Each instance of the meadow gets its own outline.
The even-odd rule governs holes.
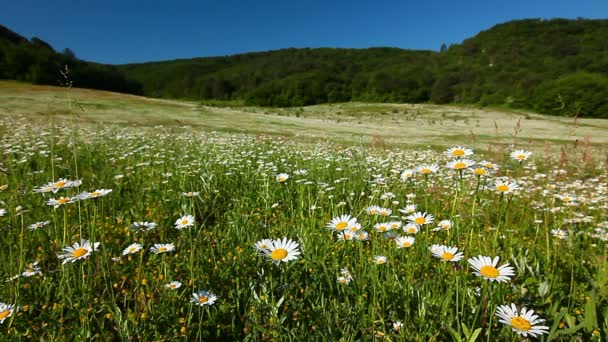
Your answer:
[[[606,165],[606,121],[543,117],[535,114],[442,106],[375,104],[347,104],[289,109],[211,107],[196,103],[148,99],[101,92],[32,86],[0,82],[2,153],[0,157],[0,282],[0,340],[109,340],[384,341],[549,341],[606,340],[608,329],[608,177]]]

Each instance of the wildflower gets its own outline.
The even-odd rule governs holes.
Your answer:
[[[463,253],[458,251],[458,247],[453,247],[441,245],[434,245],[429,248],[435,257],[447,262],[447,261],[456,262],[463,258]]]
[[[511,152],[510,156],[511,158],[520,162],[521,162],[528,159],[532,153],[532,152],[527,151],[523,150],[516,150],[512,152]]]
[[[56,199],[52,198],[47,201],[47,205],[52,205],[55,207],[53,208],[58,208],[60,206],[65,204],[72,203],[77,200],[77,198],[63,197],[58,198],[60,199]]]
[[[495,171],[499,169],[498,165],[494,163],[487,161],[484,160],[479,163],[479,164],[489,170],[491,170]]]
[[[175,249],[174,243],[171,243],[167,244],[156,244],[152,247],[150,249],[151,252],[157,254],[165,253],[174,251]]]
[[[488,169],[484,168],[486,167],[479,166],[477,167],[472,169],[471,172],[476,175],[479,176],[486,176],[488,173]]]
[[[409,215],[406,219],[420,226],[421,225],[429,224],[433,222],[434,218],[434,216],[425,212],[416,212],[416,213]]]
[[[444,152],[444,154],[450,157],[460,158],[465,156],[469,156],[473,154],[473,152],[471,149],[460,146],[456,146],[458,147],[454,147],[450,148]]]
[[[93,192],[89,193],[90,192],[84,192],[80,194],[75,197],[76,199],[81,200],[92,199],[102,197],[108,195],[111,191],[112,193],[112,189],[98,189]]]
[[[16,306],[12,304],[8,304],[0,302],[0,323],[1,325],[4,321],[4,320],[12,316],[16,310],[18,310],[19,309],[14,307]]]
[[[458,159],[447,163],[446,166],[447,168],[455,170],[461,170],[466,169],[474,165],[476,163],[472,160],[468,159]]]
[[[259,241],[254,244],[254,246],[259,253],[264,254],[264,252],[269,250],[272,245],[272,240],[270,239],[264,239],[260,241]]]
[[[437,228],[433,229],[433,231],[448,230],[452,228],[453,224],[451,220],[441,220],[443,221],[439,221],[438,224]]]
[[[479,256],[468,259],[468,262],[473,269],[474,269],[473,273],[477,276],[482,277],[487,280],[499,282],[507,282],[511,279],[509,278],[514,275],[514,269],[507,263],[497,268],[497,264],[500,258],[497,255],[494,259],[490,259],[490,257],[484,256],[479,255]]]
[[[393,230],[399,229],[402,225],[402,222],[400,221],[392,221],[387,223],[390,229]]]
[[[217,296],[212,293],[208,291],[201,291],[197,293],[193,293],[192,297],[189,302],[196,304],[194,305],[202,306],[209,305],[213,305],[216,300],[217,300]]]
[[[29,277],[42,274],[41,269],[38,265],[38,261],[35,261],[35,262],[28,264],[27,268],[26,269],[21,275],[25,277]]]
[[[54,182],[47,183],[47,184],[33,190],[36,192],[41,193],[51,192],[56,193],[61,189],[80,186],[82,184],[82,180],[76,180],[72,181],[61,178],[58,181]]]
[[[391,229],[388,223],[377,223],[374,225],[374,229],[376,229],[376,231],[381,233],[386,232]]]
[[[338,235],[338,240],[346,241],[351,240],[352,240],[355,238],[355,234],[352,230],[348,229],[341,231]]]
[[[514,192],[514,191],[519,189],[519,185],[517,183],[513,182],[501,181],[497,181],[495,184],[495,189],[497,192],[506,194]]]
[[[178,281],[172,281],[172,282],[165,284],[164,287],[165,289],[174,290],[180,288],[182,285],[182,283]]]
[[[413,237],[407,236],[405,237],[400,237],[394,240],[396,242],[397,246],[398,249],[411,247],[414,243],[415,242],[415,238]]]
[[[51,222],[49,221],[42,221],[38,222],[31,224],[26,227],[29,229],[34,230],[42,228],[46,226]]]
[[[305,175],[309,172],[305,169],[299,169],[292,172],[296,175]]]
[[[404,214],[410,214],[416,211],[417,206],[415,205],[417,204],[408,204],[410,205],[406,205],[404,208],[397,210],[400,212]]]
[[[276,178],[275,176],[277,182],[282,183],[288,180],[289,179],[289,175],[285,173],[281,173],[277,175],[276,174]]]
[[[63,254],[58,254],[58,258],[63,260],[62,264],[66,264],[68,262],[75,262],[76,260],[85,259],[93,252],[97,250],[100,244],[99,242],[95,242],[92,246],[90,241],[82,239],[80,242],[75,242],[72,246],[68,246],[63,248]]]
[[[356,232],[362,229],[362,227],[361,223],[357,222],[356,222],[349,228],[352,232]]]
[[[365,210],[368,215],[379,215],[379,214],[381,207],[376,205],[372,205],[368,207],[367,206],[366,210]]]
[[[437,172],[439,169],[440,168],[436,165],[432,164],[433,165],[422,165],[417,168],[417,172],[421,174],[426,175]]]
[[[348,285],[352,280],[352,278],[348,278],[343,276],[338,276],[337,280],[338,282],[339,283],[343,285]]]
[[[292,260],[296,260],[300,252],[298,249],[299,244],[291,240],[284,237],[282,241],[281,239],[273,240],[268,249],[262,252],[276,265],[278,265],[282,262],[287,262]]]
[[[379,210],[378,215],[383,216],[390,216],[392,214],[392,210],[388,208],[380,207]]]
[[[561,239],[567,239],[568,237],[568,232],[564,230],[560,229],[552,229],[551,232],[554,237]]]
[[[7,212],[7,210],[3,208],[0,208],[0,217],[4,216]]]
[[[365,241],[369,240],[369,236],[367,232],[365,231],[358,231],[355,236],[356,239],[360,241]]]
[[[387,258],[384,256],[379,255],[374,257],[374,263],[378,265],[385,264],[387,262]]]
[[[134,254],[138,252],[142,249],[142,245],[138,243],[133,243],[123,250],[123,251],[122,255],[125,256],[129,254]]]
[[[534,311],[524,307],[519,311],[513,302],[511,305],[502,305],[497,308],[495,313],[499,318],[500,322],[511,326],[512,330],[518,334],[527,337],[528,334],[533,337],[544,334],[548,334],[549,327],[545,326],[535,325],[546,321],[543,319],[538,319],[539,315],[534,315]]]
[[[338,232],[352,227],[357,221],[358,220],[354,217],[349,216],[351,215],[344,215],[333,218],[326,226],[326,227],[330,229]]]
[[[195,221],[194,216],[190,215],[185,215],[175,221],[175,228],[179,230],[189,227],[193,226]]]
[[[415,170],[411,169],[406,169],[401,173],[400,178],[403,181],[405,181],[409,179],[414,176],[415,172]]]
[[[393,330],[399,332],[397,331],[401,331],[403,324],[401,321],[397,321],[392,324]]]
[[[182,192],[182,196],[187,197],[195,197],[200,195],[200,192],[195,192],[189,191],[191,192]]]
[[[157,226],[157,224],[153,222],[133,222],[129,228],[135,231],[136,232],[140,232],[149,231],[155,229]]]
[[[402,228],[404,232],[408,233],[409,234],[414,234],[418,233],[419,229],[419,225],[418,225],[415,223],[411,222],[407,224]]]

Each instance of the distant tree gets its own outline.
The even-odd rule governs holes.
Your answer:
[[[443,43],[440,48],[440,52],[442,53],[446,51],[447,49],[447,45],[444,43]]]
[[[69,48],[65,48],[62,52],[62,54],[70,60],[72,61],[77,60],[77,58],[75,52]]]

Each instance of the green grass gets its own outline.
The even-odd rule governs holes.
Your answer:
[[[481,177],[448,169],[444,145],[412,141],[409,148],[394,148],[379,137],[366,143],[319,141],[300,131],[300,136],[280,137],[292,130],[271,126],[257,132],[257,116],[207,109],[188,112],[188,104],[136,98],[132,103],[116,94],[95,93],[86,102],[108,105],[99,112],[83,111],[56,115],[24,113],[27,103],[6,103],[0,129],[3,147],[0,177],[0,208],[7,210],[0,220],[0,242],[5,246],[0,256],[0,303],[18,305],[18,312],[0,311],[0,335],[6,340],[252,340],[391,340],[422,341],[467,340],[490,341],[517,340],[518,336],[495,315],[497,307],[511,303],[534,310],[551,330],[539,340],[606,340],[608,328],[608,229],[605,157],[582,145],[557,152],[536,152],[522,164],[508,157],[513,148],[498,138],[468,158],[478,161],[491,160],[499,166],[497,171]],[[399,249],[390,236],[375,230],[375,224],[391,221],[408,222],[407,215],[398,211],[409,204],[436,217],[433,223],[420,228],[411,247]],[[474,275],[466,260],[479,255],[500,258],[499,265],[510,263],[516,273],[505,283],[490,282]],[[300,254],[296,260],[275,265],[253,247],[258,240],[286,238],[298,242]],[[340,214],[353,216],[370,235],[367,241],[340,241],[339,233],[325,227]],[[100,243],[99,249],[85,258],[62,264],[57,254],[82,239]],[[457,262],[441,261],[428,249],[435,244],[458,247],[464,258]],[[51,198],[70,197],[100,189],[111,189],[110,194],[56,206],[46,204]],[[39,194],[33,190],[62,178],[82,181],[81,185]],[[400,177],[403,170],[436,162],[440,171],[427,176]],[[201,307],[190,303],[191,295],[204,289],[218,296],[215,304]],[[516,182],[522,190],[508,194],[497,193],[495,183],[503,178]],[[175,243],[175,252],[156,255],[148,250],[157,243]],[[129,226],[142,220],[159,224],[148,232],[134,232]],[[178,231],[174,222],[186,214],[196,217],[192,226]],[[372,204],[393,210],[387,217],[365,213]],[[67,110],[65,103],[43,95],[54,113]],[[298,119],[259,114],[270,122],[296,124]],[[220,126],[226,114],[252,120]],[[30,276],[20,275],[36,260],[41,273]],[[143,245],[140,252],[122,256],[124,250],[134,242]],[[337,281],[344,267],[353,275],[349,285]],[[452,228],[434,230],[440,220],[452,220]],[[171,291],[163,286],[171,281],[181,281],[182,287]],[[555,228],[568,232],[567,240],[553,236]],[[286,182],[278,182],[275,175],[284,172],[291,176]],[[219,127],[248,133],[209,132]],[[50,221],[44,228],[30,229],[32,223]],[[385,265],[373,263],[379,254],[387,258]],[[37,95],[23,89],[25,98],[35,99]],[[407,236],[406,231],[395,229],[394,236]],[[174,120],[191,120],[188,128]],[[34,112],[44,107],[31,100]],[[565,195],[575,197],[574,202],[559,199]],[[392,329],[396,322],[404,324],[399,331]],[[80,91],[69,94],[76,103]],[[119,111],[121,106],[127,107],[129,116]],[[167,121],[159,127],[154,119]],[[182,193],[199,192],[191,198]],[[491,134],[479,138],[493,141]],[[459,139],[443,136],[446,142]]]

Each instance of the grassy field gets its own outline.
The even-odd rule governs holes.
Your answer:
[[[189,102],[159,100],[75,89],[70,90],[3,82],[0,86],[2,153],[0,157],[0,277],[0,340],[15,341],[113,340],[382,341],[516,341],[531,339],[561,341],[600,341],[608,338],[608,177],[606,165],[606,121],[541,117],[534,114],[419,105],[343,104],[296,109],[216,108]],[[465,142],[467,148],[447,149]]]

